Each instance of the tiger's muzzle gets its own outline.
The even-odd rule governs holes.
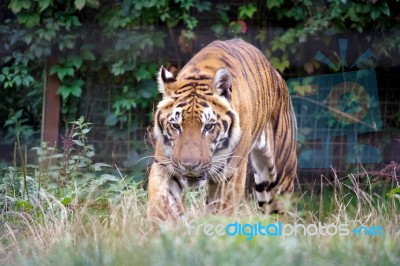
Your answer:
[[[172,163],[176,172],[181,176],[182,181],[192,187],[198,186],[207,180],[207,172],[211,167],[211,153],[208,142],[201,134],[199,128],[195,130],[187,129],[184,128],[183,133],[176,141],[172,158]]]

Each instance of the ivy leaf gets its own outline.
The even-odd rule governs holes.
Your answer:
[[[22,37],[22,39],[25,43],[29,45],[30,44],[31,44],[33,38],[33,34],[29,34],[29,33],[25,35]]]
[[[82,86],[83,86],[85,82],[84,81],[80,79],[76,79],[71,82],[71,88],[72,86],[71,94],[77,97],[80,97],[82,93]]]
[[[44,11],[44,10],[48,8],[51,3],[51,0],[40,0],[38,4],[39,6],[39,11],[40,13]]]
[[[69,76],[73,77],[74,75],[74,71],[73,67],[69,67],[65,66],[55,65],[50,70],[50,75],[52,75],[56,73],[60,80],[63,81],[63,80],[65,76]]]
[[[225,30],[225,26],[223,24],[219,23],[212,25],[211,28],[214,33],[215,33],[215,35],[219,36],[223,35],[223,34]]]
[[[149,72],[149,70],[147,70],[145,66],[141,65],[139,69],[136,73],[136,79],[139,81],[149,79],[152,77],[152,73]]]
[[[80,97],[82,93],[82,91],[81,87],[83,86],[84,82],[83,80],[77,79],[78,80],[73,80],[70,84],[66,84],[59,87],[58,93],[62,96],[63,100],[65,100],[71,95],[76,97]]]
[[[383,5],[382,10],[381,12],[386,15],[389,16],[390,16],[390,10],[388,5],[386,1]]]
[[[229,33],[233,34],[234,35],[235,35],[241,32],[242,30],[243,25],[237,22],[231,22],[229,25]]]
[[[72,49],[73,49],[75,45],[75,41],[77,37],[77,36],[72,35],[70,34],[71,35],[66,35],[62,37],[61,38],[58,47],[59,45],[59,48],[62,52],[65,48]]]
[[[24,24],[26,27],[31,28],[39,24],[40,20],[40,18],[39,14],[35,13],[25,13],[25,12],[18,15],[18,21],[20,24]]]
[[[69,97],[70,93],[69,87],[65,85],[61,85],[58,90],[58,95],[59,93],[62,97],[64,101],[65,100]]]
[[[75,0],[74,4],[75,6],[78,10],[82,10],[86,3],[86,0]]]
[[[211,2],[207,1],[200,1],[202,2],[197,2],[196,7],[198,12],[207,11],[211,9]]]
[[[183,20],[189,30],[193,30],[196,26],[198,24],[198,20],[194,17],[186,14],[183,16]]]
[[[83,60],[90,61],[94,61],[96,59],[95,56],[91,51],[86,49],[87,50],[82,50],[80,54],[80,56]]]
[[[98,8],[100,4],[98,0],[87,0],[87,5],[94,8]]]
[[[23,9],[29,9],[31,6],[31,1],[29,0],[12,0],[9,5],[9,7],[15,14],[20,12]]]
[[[229,22],[229,18],[226,12],[224,11],[218,10],[218,12],[220,16],[221,21],[226,24],[230,23]]]
[[[20,76],[14,76],[13,81],[16,85],[17,87],[21,87],[20,86],[22,82],[22,80]]]
[[[278,71],[282,72],[287,68],[289,67],[289,60],[286,58],[279,59],[278,57],[272,57],[270,61],[274,68],[276,68]]]
[[[125,70],[124,65],[122,60],[119,60],[119,61],[113,64],[112,66],[111,73],[115,76],[121,75],[125,73]]]
[[[371,17],[374,21],[375,20],[379,17],[380,13],[380,10],[374,9],[372,9],[371,13]]]
[[[255,8],[254,4],[250,4],[246,5],[240,6],[239,11],[239,19],[244,19],[248,18],[251,19],[256,11],[257,11],[256,6]]]
[[[84,81],[79,79],[77,80],[72,81],[70,88],[70,91],[73,96],[80,97],[82,93],[82,87],[81,89],[82,85],[83,87]]]
[[[69,62],[77,69],[79,69],[81,66],[83,62],[82,58],[76,55],[74,55],[69,58]]]
[[[65,26],[68,31],[70,30],[71,26],[81,26],[81,22],[79,20],[77,16],[69,16],[65,18]]]
[[[267,3],[267,7],[268,9],[272,9],[274,7],[280,7],[284,1],[285,0],[268,0]]]

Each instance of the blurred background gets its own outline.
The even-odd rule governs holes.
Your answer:
[[[92,129],[86,133],[88,143],[93,144],[93,152],[86,154],[91,160],[118,166],[120,170],[133,176],[138,181],[144,179],[149,160],[137,160],[152,154],[151,128],[153,111],[159,98],[155,76],[161,64],[176,74],[195,53],[214,40],[241,38],[258,47],[287,81],[297,116],[299,128],[298,148],[300,173],[303,181],[331,173],[367,172],[383,178],[399,170],[400,148],[400,4],[398,0],[328,1],[275,1],[127,0],[104,1],[100,0],[2,0],[0,7],[0,168],[15,162],[15,144],[17,135],[21,146],[27,146],[26,161],[34,161],[42,141],[47,141],[49,146],[65,151],[66,139],[76,130],[71,122],[83,116]]]

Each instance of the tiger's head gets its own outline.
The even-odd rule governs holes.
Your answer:
[[[216,181],[224,179],[228,167],[225,168],[230,156],[234,152],[240,138],[240,124],[239,117],[231,105],[232,83],[232,77],[229,71],[224,68],[217,69],[212,76],[197,76],[193,78],[176,79],[172,74],[162,67],[158,76],[159,91],[163,94],[163,98],[158,105],[155,116],[154,133],[157,141],[161,142],[164,155],[161,159],[156,157],[156,161],[166,167],[169,175],[179,178],[182,183],[190,187],[204,186],[208,177]]]

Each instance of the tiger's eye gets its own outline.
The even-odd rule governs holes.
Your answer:
[[[204,126],[204,130],[206,131],[209,131],[213,128],[215,124],[207,124]]]
[[[180,124],[176,123],[172,123],[171,125],[174,129],[179,130],[180,130]]]

